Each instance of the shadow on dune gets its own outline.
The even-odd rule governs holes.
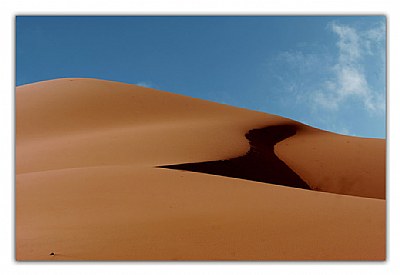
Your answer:
[[[246,135],[250,145],[250,149],[245,155],[227,160],[210,161],[194,163],[188,163],[173,165],[158,166],[158,168],[165,168],[190,171],[243,179],[297,188],[310,189],[308,185],[292,170],[281,160],[275,155],[274,150],[275,144],[289,137],[293,136],[296,132],[296,125],[277,125],[264,128],[250,130]]]

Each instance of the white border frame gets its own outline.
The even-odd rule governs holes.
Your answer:
[[[116,0],[112,1],[98,0],[63,0],[59,1],[45,0],[3,0],[0,12],[0,26],[2,35],[0,72],[2,89],[0,93],[0,117],[2,121],[0,139],[1,165],[1,190],[0,204],[2,223],[0,230],[1,256],[0,269],[2,274],[111,274],[132,274],[132,272],[144,274],[262,274],[269,272],[273,274],[377,274],[383,273],[398,274],[400,267],[400,228],[399,224],[400,214],[400,185],[397,165],[399,160],[399,125],[398,120],[399,88],[399,77],[390,77],[393,71],[395,76],[400,70],[399,65],[400,59],[398,51],[399,46],[400,9],[394,4],[398,1],[380,0],[341,0],[329,1],[305,0],[248,0],[244,1],[230,0],[174,0],[170,1],[156,0]],[[387,16],[388,26],[388,71],[387,94],[388,102],[387,129],[388,147],[387,166],[388,176],[387,180],[388,200],[388,250],[386,262],[175,262],[75,262],[65,263],[31,262],[25,263],[15,262],[14,251],[14,101],[15,75],[15,15],[63,15],[71,15],[327,15],[382,14]]]

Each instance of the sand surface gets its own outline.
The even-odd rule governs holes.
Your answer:
[[[16,87],[16,260],[385,260],[386,254],[385,147],[385,140],[343,136],[316,129],[282,117],[238,108],[128,84],[92,79],[60,79]],[[293,133],[282,135],[270,142],[262,133],[276,135],[283,125],[291,125]],[[259,178],[251,178],[256,173]]]

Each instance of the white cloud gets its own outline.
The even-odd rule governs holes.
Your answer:
[[[335,110],[338,108],[338,104],[339,100],[336,98],[335,98],[333,94],[327,94],[320,91],[318,91],[313,95],[313,99],[312,99],[317,105],[329,110]]]
[[[354,62],[361,57],[359,41],[359,36],[355,29],[348,26],[343,25],[339,25],[335,23],[331,23],[330,28],[334,33],[338,35],[339,39],[337,43],[339,50],[339,62],[341,63]]]
[[[268,78],[273,78],[269,87],[276,100],[280,100],[280,104],[288,109],[280,114],[290,117],[293,113],[291,108],[304,108],[302,115],[294,118],[311,125],[344,134],[353,134],[347,129],[353,129],[354,125],[347,122],[343,117],[370,115],[366,120],[379,117],[383,117],[386,105],[385,87],[386,79],[386,28],[384,22],[373,26],[359,25],[340,24],[336,22],[332,22],[327,25],[326,29],[334,39],[329,45],[324,43],[298,43],[294,49],[282,51],[268,61]]]
[[[297,103],[301,103],[305,101],[309,101],[310,94],[312,90],[315,90],[315,78],[318,73],[318,79],[323,79],[322,75],[327,73],[329,69],[322,64],[330,64],[329,58],[330,57],[322,53],[307,52],[307,53],[300,50],[290,50],[288,51],[283,51],[274,57],[269,64],[268,71],[269,76],[274,78],[280,85],[279,90],[280,94],[285,93],[286,95],[280,98],[285,101],[287,101],[286,96],[288,96]]]
[[[360,70],[353,66],[349,65],[337,64],[335,70],[336,71],[337,85],[336,90],[341,99],[342,98],[352,95],[363,96],[367,96],[369,92],[368,84],[364,74]]]
[[[362,35],[365,41],[365,47],[367,51],[367,53],[373,55],[374,53],[373,49],[377,46],[381,46],[382,47],[385,41],[386,35],[385,25],[386,24],[382,23],[376,27],[368,30],[362,33]],[[380,53],[385,54],[384,50]]]
[[[317,91],[313,97],[314,103],[329,109],[336,109],[347,100],[350,98],[355,98],[363,103],[366,110],[374,112],[384,110],[385,103],[382,104],[384,91],[374,91],[368,82],[365,72],[364,62],[367,55],[373,54],[372,48],[383,42],[385,37],[384,25],[364,31],[358,31],[354,28],[346,25],[341,25],[334,22],[329,24],[329,29],[337,35],[338,39],[336,44],[338,49],[338,56],[332,68],[332,76],[330,80],[325,82]],[[384,53],[384,47],[380,47],[382,48]]]
[[[147,88],[155,88],[155,85],[153,83],[149,82],[139,82],[134,84],[136,85]]]
[[[289,65],[298,69],[300,69],[303,71],[313,69],[315,66],[319,61],[318,56],[315,54],[310,53],[306,54],[301,51],[284,51],[279,54],[277,58],[279,60],[283,60]]]
[[[351,135],[351,133],[347,128],[343,127],[343,128],[338,129],[336,132],[343,135]]]

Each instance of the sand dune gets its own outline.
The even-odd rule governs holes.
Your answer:
[[[314,129],[308,129],[304,128],[298,135],[286,139],[277,145],[275,149],[278,156],[306,181],[310,184],[313,189],[334,193],[384,199],[386,191],[385,187],[386,177],[386,141],[382,139],[359,138],[335,134]]]
[[[128,84],[91,79],[59,79],[16,87],[16,260],[384,260],[386,248],[385,175],[385,140],[350,137],[322,131],[282,117],[238,108]]]
[[[270,126],[260,129],[254,129],[249,131],[245,136],[249,141],[250,149],[245,155],[238,157],[225,160],[211,161],[203,162],[161,166],[162,168],[166,168],[191,171],[244,179],[267,183],[306,189],[311,190],[310,186],[301,179],[295,172],[275,155],[274,148],[277,143],[295,134],[296,132],[296,125],[283,125]]]

